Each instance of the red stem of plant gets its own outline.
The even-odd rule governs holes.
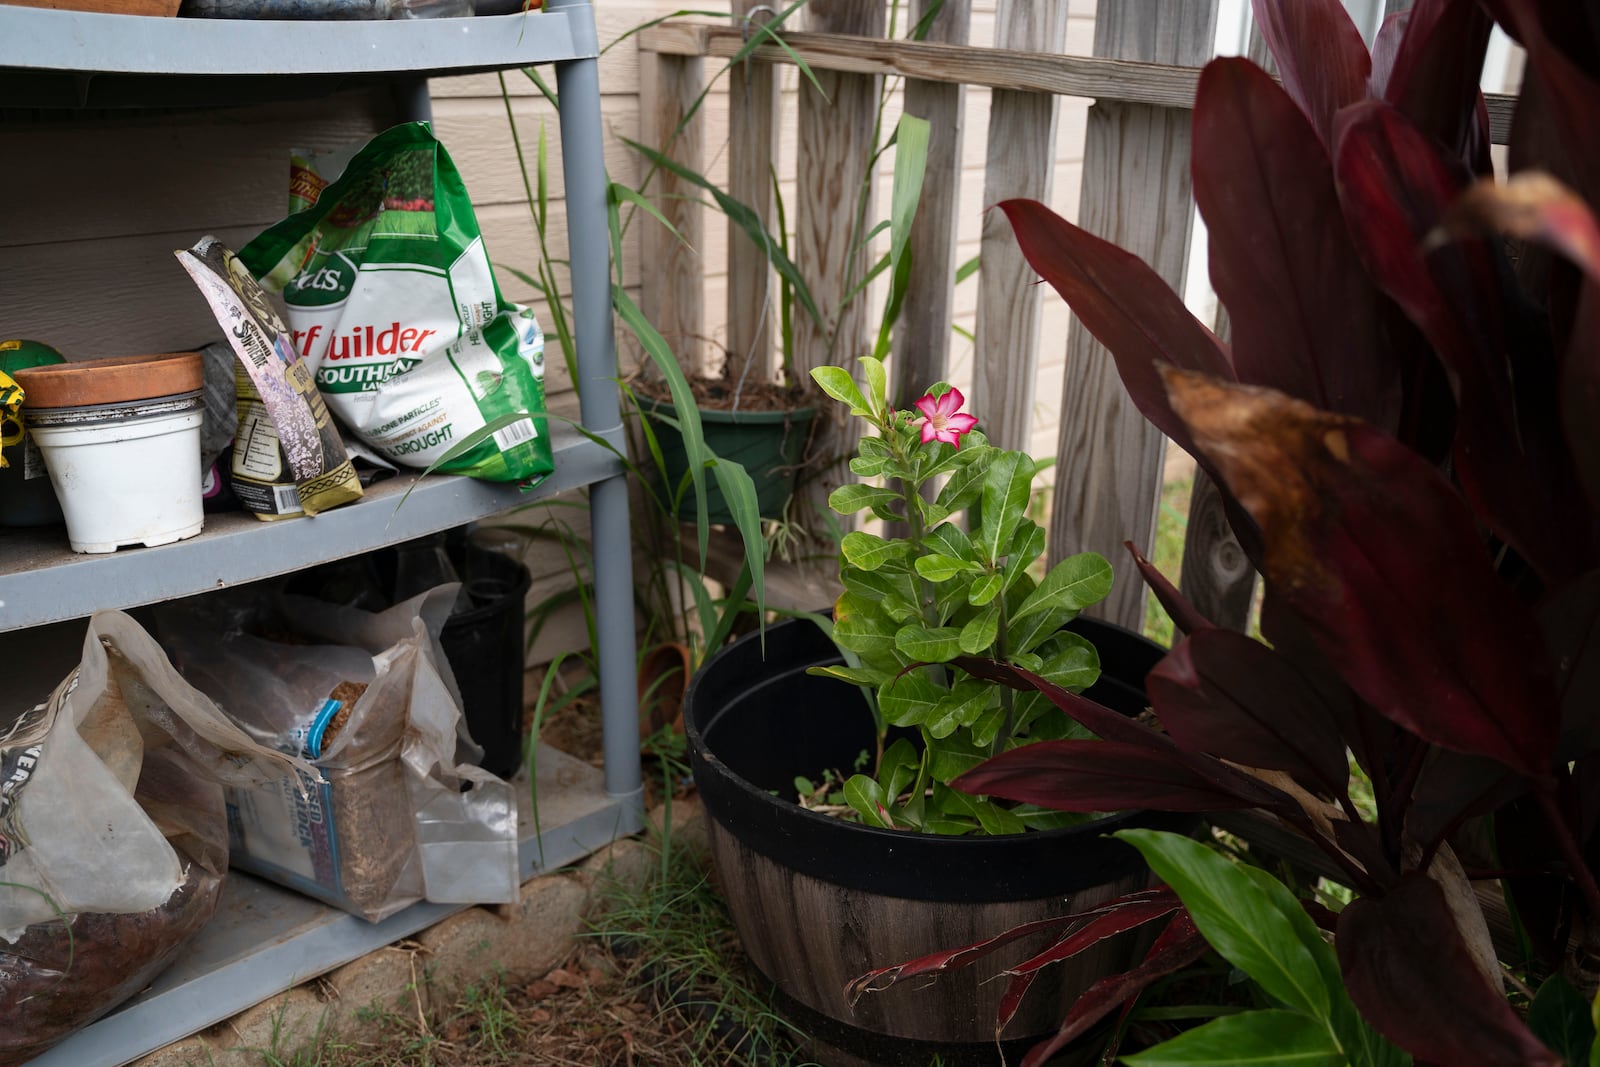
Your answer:
[[[1550,824],[1564,858],[1572,872],[1572,876],[1584,898],[1591,919],[1600,918],[1600,888],[1586,862],[1581,848],[1573,835],[1560,807],[1554,786],[1549,784],[1541,783],[1535,788],[1538,801]]]

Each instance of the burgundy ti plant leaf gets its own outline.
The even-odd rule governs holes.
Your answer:
[[[870,971],[851,980],[843,992],[853,1006],[863,994],[881,991],[910,978],[941,974],[966,967],[1005,946],[1022,939],[1053,930],[1066,929],[1047,949],[1003,973],[1012,976],[996,1013],[996,1039],[1015,1014],[1032,981],[1043,968],[1082,952],[1099,942],[1178,912],[1177,918],[1186,920],[1180,901],[1170,888],[1164,886],[1127,894],[1084,911],[1022,924],[982,941]],[[1168,970],[1155,970],[1141,981],[1120,984],[1120,997],[1106,1000],[1099,1011],[1082,1024],[1087,1028],[1123,1000],[1131,999],[1150,981],[1195,959],[1205,950],[1202,940],[1195,955],[1172,963]]]
[[[1257,799],[1241,791],[1235,792],[1195,771],[1177,752],[1166,752],[1112,741],[1068,740],[1035,742],[998,755],[951,782],[953,787],[972,794],[994,796],[1064,811],[1095,812],[1142,808],[1179,812],[1235,810],[1257,806]]]
[[[1502,256],[1491,243],[1470,239],[1435,245],[1424,258],[1420,250],[1470,183],[1466,169],[1440,155],[1428,138],[1391,107],[1374,101],[1345,111],[1336,165],[1341,201],[1357,245],[1376,279],[1424,331],[1453,378],[1461,413],[1454,461],[1464,489],[1480,516],[1551,583],[1588,569],[1594,556],[1583,501],[1570,492],[1572,468],[1554,405],[1556,389],[1543,387],[1554,366],[1554,357],[1536,344],[1541,335],[1524,316]]]
[[[1372,96],[1384,97],[1386,88],[1392,74],[1409,21],[1410,13],[1409,9],[1389,14],[1383,21],[1375,38],[1371,52],[1372,68],[1369,83]]]
[[[1232,361],[1239,381],[1274,388],[1327,410],[1356,415],[1394,433],[1401,413],[1401,361],[1395,358],[1384,322],[1389,303],[1365,272],[1341,214],[1330,155],[1291,98],[1261,69],[1245,59],[1219,59],[1207,65],[1199,80],[1193,122],[1193,183],[1195,199],[1208,225],[1211,281],[1232,319]]]
[[[1407,27],[1385,86],[1385,97],[1425,133],[1478,174],[1491,173],[1487,111],[1478,86],[1493,22],[1476,0],[1420,0],[1410,9]]]
[[[1143,556],[1131,541],[1125,541],[1124,546],[1132,557],[1137,568],[1148,586],[1172,620],[1177,630],[1185,635],[1212,628],[1214,624],[1199,613],[1192,603],[1147,559]]]
[[[1132,1005],[1133,999],[1152,983],[1201,959],[1209,950],[1209,946],[1199,933],[1187,911],[1179,911],[1173,917],[1140,964],[1130,970],[1109,976],[1095,983],[1075,1000],[1056,1035],[1031,1049],[1022,1062],[1022,1067],[1041,1067],[1054,1055],[1121,1005],[1124,1015]]]
[[[1148,676],[1147,687],[1152,704],[1170,736],[1187,750],[1207,752],[1237,764],[1287,772],[1307,788],[1332,797],[1344,797],[1349,773],[1343,740],[1334,713],[1305,675],[1267,646],[1243,634],[1220,628],[1193,634],[1174,648]]]
[[[1138,257],[1071,224],[1035,201],[1015,199],[999,203],[1013,227],[1020,249],[1034,270],[1058,291],[1084,326],[1109,350],[1133,402],[1151,423],[1185,447],[1188,433],[1170,411],[1156,368],[1159,363],[1167,363],[1230,379],[1234,377],[1226,346],[1191,314],[1171,287]]]
[[[1340,0],[1252,0],[1254,18],[1272,54],[1285,88],[1310,121],[1326,146],[1334,145],[1335,116],[1341,108],[1368,97],[1371,60],[1358,30]]]
[[[1273,392],[1218,381],[1169,368],[1164,373],[1174,409],[1190,427],[1195,442],[1220,470],[1224,483],[1261,528],[1266,546],[1262,572],[1304,623],[1320,651],[1377,711],[1431,742],[1458,751],[1489,756],[1539,781],[1549,776],[1559,722],[1545,648],[1531,615],[1494,572],[1471,513],[1446,481],[1414,453],[1360,421],[1327,413]]]
[[[1335,943],[1348,990],[1359,1011],[1378,1031],[1423,1061],[1460,1067],[1555,1067],[1563,1061],[1535,1038],[1501,994],[1488,983],[1464,944],[1439,885],[1420,873],[1411,873],[1383,898],[1359,898],[1341,912]]]

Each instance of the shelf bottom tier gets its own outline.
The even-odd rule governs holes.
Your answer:
[[[418,933],[469,906],[420,903],[375,925],[239,871],[231,871],[227,877],[216,914],[172,966],[134,999],[30,1061],[28,1067],[116,1067],[228,1018],[276,994],[376,950]],[[539,799],[537,831],[534,824],[531,786],[526,771],[513,782],[519,802],[519,859],[522,881],[572,863],[641,828],[639,812],[605,793],[602,772],[564,753],[539,745],[535,765]]]

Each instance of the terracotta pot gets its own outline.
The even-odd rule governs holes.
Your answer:
[[[15,378],[25,392],[24,408],[85,407],[176,395],[201,389],[203,382],[202,358],[199,352],[169,353],[113,357],[40,366],[16,371]]]

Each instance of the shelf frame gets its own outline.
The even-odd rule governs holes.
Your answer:
[[[131,608],[273,577],[363,551],[395,544],[538,502],[624,474],[620,433],[605,436],[610,449],[558,424],[553,427],[554,472],[531,490],[462,477],[403,473],[368,488],[361,500],[311,517],[265,522],[243,511],[207,515],[204,530],[195,537],[156,548],[127,548],[104,554],[76,554],[66,546],[59,526],[0,532],[0,633],[85,617],[99,610]]]
[[[596,33],[592,0],[548,0],[542,13],[420,21],[292,22],[158,18],[0,5],[0,109],[206,108],[272,100],[320,99],[344,89],[386,82],[414,94],[426,78],[554,64],[559,92],[582,433],[551,424],[556,471],[531,492],[462,478],[408,475],[374,487],[362,501],[309,518],[267,524],[245,515],[209,517],[203,534],[173,545],[86,557],[27,533],[0,537],[0,633],[77,618],[108,607],[131,607],[251,581],[420,536],[582,487],[590,497],[604,769],[566,767],[547,749],[538,754],[542,835],[522,829],[522,875],[573,861],[645,826],[638,733],[631,537],[614,337]],[[139,997],[33,1060],[34,1064],[103,1067],[122,1064],[332,968],[437,922],[464,906],[418,904],[375,926],[249,877],[230,875],[225,917],[241,912],[257,918],[212,920],[186,955]],[[259,918],[264,912],[289,916],[288,932]],[[552,814],[566,804],[571,817]]]
[[[322,96],[338,90],[398,78],[427,78],[596,59],[600,53],[593,19],[586,0],[535,13],[428,20],[289,21],[168,18],[7,6],[0,25],[0,102],[9,107],[62,108],[181,107]]]

